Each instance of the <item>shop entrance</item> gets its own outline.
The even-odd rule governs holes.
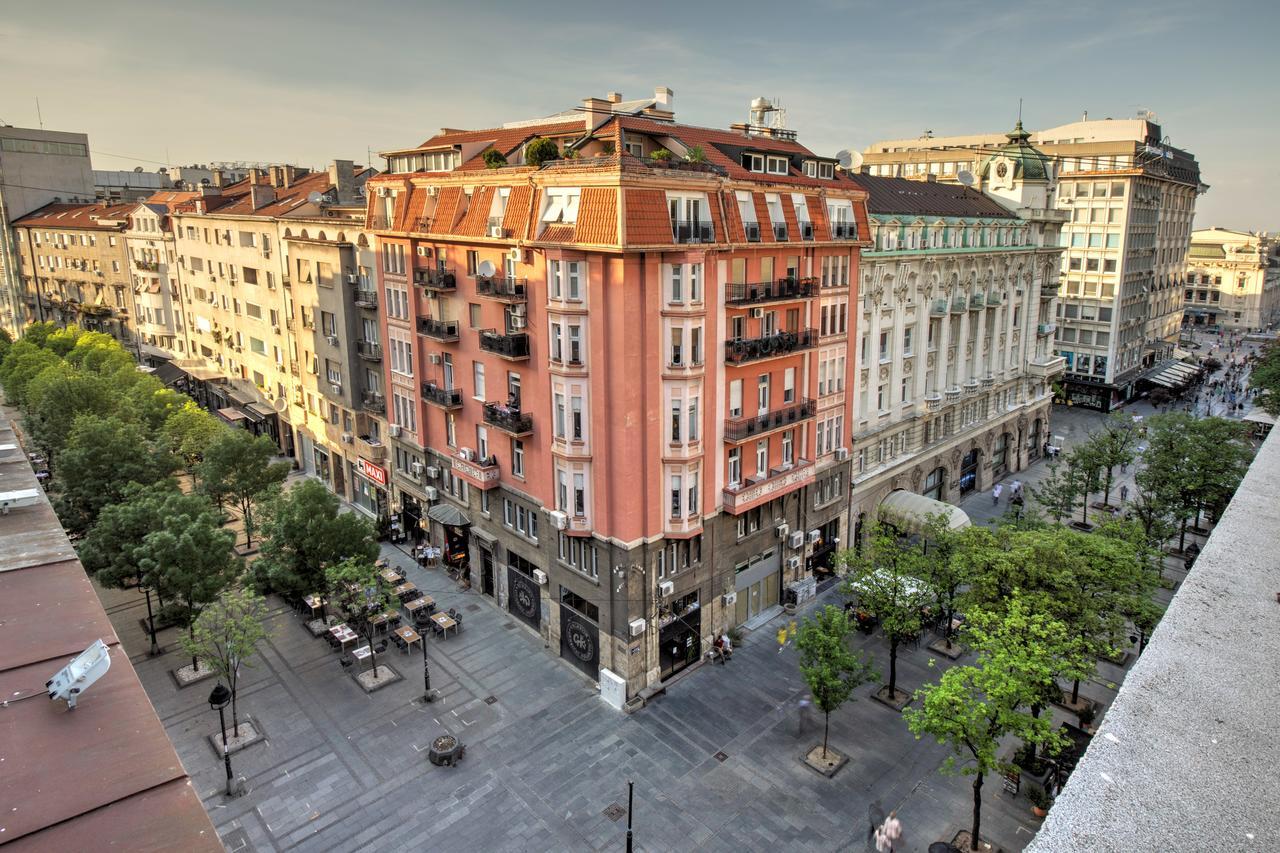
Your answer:
[[[598,607],[565,587],[561,587],[560,602],[560,651],[562,658],[573,664],[592,679],[598,679],[599,652]]]
[[[509,563],[507,570],[508,598],[507,604],[509,612],[520,619],[536,631],[540,632],[541,598],[540,587],[531,575],[533,566],[518,555],[508,552]]]
[[[735,590],[737,597],[735,604],[735,625],[742,625],[751,621],[771,616],[771,609],[779,607],[781,556],[777,549],[771,549],[736,567]]]
[[[980,454],[979,449],[973,448],[962,460],[958,485],[961,497],[970,493],[978,487],[977,476]]]
[[[659,650],[660,678],[666,679],[697,662],[701,654],[701,614],[698,591],[695,591],[674,602],[659,615]]]
[[[493,557],[490,551],[486,550],[481,550],[481,592],[485,595],[492,597],[494,594],[494,564]]]

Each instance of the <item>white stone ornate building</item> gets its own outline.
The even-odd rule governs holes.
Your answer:
[[[853,441],[853,483],[849,525],[855,546],[884,498],[898,489],[946,502],[981,488],[1037,458],[1047,437],[1052,380],[1062,374],[1065,361],[1052,350],[1060,258],[1059,231],[1065,215],[1053,209],[1049,162],[1030,146],[1019,127],[1002,149],[986,160],[979,176],[983,190],[931,180],[858,176],[869,194],[868,209],[875,245],[863,253],[859,347],[855,351],[858,388]]]
[[[1193,231],[1186,266],[1186,281],[1184,297],[1184,324],[1217,325],[1232,329],[1258,329],[1274,324],[1280,317],[1280,243],[1274,235],[1256,234],[1219,228],[1210,228]]]

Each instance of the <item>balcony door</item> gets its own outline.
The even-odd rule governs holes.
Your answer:
[[[769,411],[770,385],[770,378],[769,374],[761,374],[758,378],[757,410],[758,416],[765,416]]]

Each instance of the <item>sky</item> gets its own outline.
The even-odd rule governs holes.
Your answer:
[[[54,5],[10,2],[0,23],[0,123],[38,127],[36,98],[45,128],[89,133],[94,168],[119,169],[241,160],[322,166],[336,157],[370,163],[370,153],[415,145],[442,127],[488,127],[572,108],[584,98],[618,90],[627,98],[648,96],[657,85],[673,88],[678,121],[718,127],[745,120],[749,100],[760,95],[781,101],[801,142],[820,154],[867,146],[878,139],[1002,131],[1013,126],[1021,99],[1027,128],[1050,127],[1081,118],[1130,118],[1143,109],[1155,111],[1170,142],[1197,155],[1209,192],[1198,200],[1196,225],[1280,231],[1280,161],[1272,153],[1280,134],[1276,97],[1280,58],[1270,42],[1280,23],[1280,3],[1243,1],[1142,3],[1083,1],[996,3],[965,0],[722,2],[468,2],[221,0],[215,3],[64,0]]]

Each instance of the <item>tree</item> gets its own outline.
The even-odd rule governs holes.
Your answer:
[[[209,446],[228,428],[189,398],[177,409],[170,412],[160,430],[162,438],[169,448],[182,463],[185,469],[194,481],[197,468]]]
[[[951,529],[947,515],[939,513],[928,518],[922,531],[924,551],[921,566],[921,576],[943,620],[943,634],[946,647],[949,651],[952,646],[952,625],[961,591],[969,581],[970,562],[956,557],[967,541],[967,531],[956,531]]]
[[[63,448],[77,416],[84,414],[104,417],[115,413],[118,405],[116,390],[108,380],[94,373],[79,371],[63,362],[44,370],[28,384],[24,409],[29,430],[34,441],[46,455],[52,469],[57,470],[57,455]]]
[[[799,667],[817,706],[824,714],[823,759],[827,756],[830,714],[848,700],[856,688],[880,677],[870,662],[860,653],[856,654],[849,649],[848,640],[852,630],[847,614],[840,608],[828,605],[803,621],[797,635],[796,646],[800,654]]]
[[[23,330],[20,339],[28,342],[36,347],[45,348],[49,336],[61,330],[56,324],[48,321],[43,321],[30,324]]]
[[[130,484],[122,490],[120,502],[107,505],[103,508],[86,536],[76,547],[85,571],[95,577],[100,584],[109,588],[124,589],[136,582],[147,596],[148,614],[148,631],[153,655],[159,652],[150,598],[154,580],[146,578],[137,558],[137,550],[147,535],[159,528],[162,507],[168,498],[179,493],[176,482],[170,479],[151,485]]]
[[[202,608],[218,598],[221,592],[236,582],[242,569],[242,562],[233,551],[235,533],[221,529],[219,515],[202,495],[175,494],[168,497],[160,508],[157,529],[147,534],[136,552],[136,558],[146,577],[175,597],[180,608],[180,623],[187,628],[189,638],[194,642],[194,624]],[[192,659],[193,670],[198,660]]]
[[[27,387],[34,378],[46,369],[61,363],[58,356],[25,337],[11,345],[0,368],[0,383],[3,387],[7,402],[20,408],[25,406]]]
[[[265,506],[260,554],[253,566],[258,590],[277,590],[294,597],[326,589],[325,567],[353,557],[371,563],[380,554],[372,522],[354,512],[340,512],[340,500],[318,481],[306,480],[277,496]]]
[[[897,654],[902,643],[918,635],[922,626],[921,611],[926,602],[927,593],[921,580],[924,558],[920,544],[907,545],[901,542],[894,528],[880,520],[873,525],[867,545],[860,554],[847,549],[838,555],[837,562],[848,569],[842,591],[848,597],[857,596],[860,606],[871,614],[879,623],[889,644],[889,666],[888,697],[891,702],[897,702],[896,675]]]
[[[78,340],[85,333],[77,326],[72,325],[65,328],[57,328],[45,338],[43,346],[56,354],[60,358],[65,358],[75,346]]]
[[[1087,528],[1088,524],[1087,518],[1090,495],[1101,488],[1103,462],[1098,448],[1091,441],[1068,452],[1071,459],[1068,464],[1072,467],[1077,477],[1082,499],[1082,514],[1081,525]]]
[[[1272,343],[1267,346],[1259,356],[1250,373],[1249,387],[1260,391],[1259,402],[1263,409],[1273,416],[1280,417],[1280,344]]]
[[[2,362],[14,342],[12,335],[6,329],[0,329],[0,362]]]
[[[230,690],[234,732],[239,733],[237,695],[240,670],[255,651],[257,642],[268,635],[264,623],[266,615],[266,603],[263,598],[248,590],[226,590],[196,618],[191,635],[181,640],[184,649],[195,659],[204,660],[216,674],[225,679]]]
[[[1063,461],[1053,459],[1048,464],[1048,475],[1041,480],[1039,484],[1030,489],[1032,497],[1036,503],[1040,504],[1057,524],[1061,524],[1064,519],[1070,519],[1074,512],[1075,504],[1080,495],[1081,489],[1080,479],[1075,469],[1073,456],[1069,454]]]
[[[271,462],[277,451],[274,442],[267,436],[254,436],[241,429],[227,429],[205,448],[203,460],[198,467],[203,489],[218,502],[229,498],[240,511],[246,535],[246,547],[252,548],[256,506],[264,498],[268,498],[277,490],[287,477],[290,467],[288,462]]]
[[[111,378],[123,386],[121,411],[144,426],[150,436],[159,438],[170,417],[177,412],[182,411],[187,404],[196,405],[187,396],[166,386],[154,376],[139,372],[135,369],[127,373],[122,371]]]
[[[507,159],[503,153],[496,149],[490,149],[484,152],[483,159],[488,169],[497,169],[507,165]]]
[[[903,711],[909,728],[918,739],[927,733],[953,751],[942,766],[943,772],[973,776],[973,820],[971,830],[971,850],[978,850],[981,825],[981,789],[987,773],[1009,767],[997,757],[1002,738],[1013,734],[1032,744],[1056,744],[1051,720],[1032,716],[1022,708],[1034,699],[1049,656],[1035,637],[1053,629],[1041,623],[1017,628],[1025,632],[1020,641],[1005,642],[1002,638],[977,636],[981,645],[976,666],[955,666],[945,672],[936,684],[926,685],[916,692],[920,708]]]
[[[124,499],[130,483],[151,486],[167,478],[173,468],[172,456],[153,447],[140,426],[113,416],[103,418],[81,414],[72,425],[54,477],[54,505],[63,524],[69,532],[82,533],[92,527],[102,509]]]
[[[353,557],[326,568],[326,577],[329,599],[340,608],[348,624],[369,646],[374,679],[378,678],[378,666],[373,642],[378,626],[371,620],[379,614],[393,610],[397,604],[393,594],[373,561]]]
[[[1126,413],[1117,412],[1112,414],[1104,423],[1101,431],[1095,434],[1089,443],[1092,447],[1097,462],[1103,473],[1104,505],[1109,505],[1109,497],[1113,485],[1115,469],[1132,463],[1135,459],[1138,436],[1132,417]]]
[[[524,161],[526,165],[540,167],[547,161],[558,159],[560,155],[558,146],[554,141],[541,137],[535,137],[526,144],[524,154]]]

